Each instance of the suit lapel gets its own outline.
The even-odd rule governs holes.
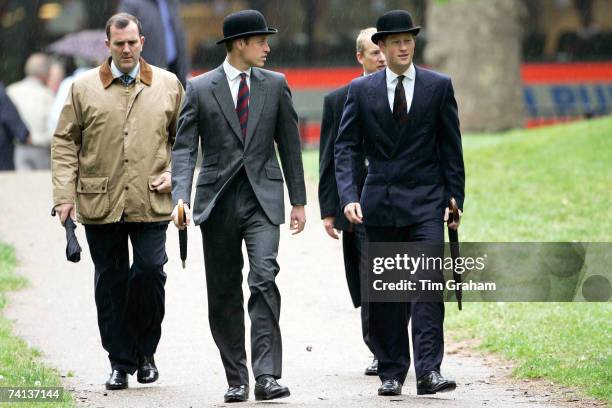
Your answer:
[[[375,119],[381,126],[383,130],[382,134],[378,138],[377,142],[381,145],[385,154],[389,157],[395,145],[394,141],[399,138],[399,129],[396,123],[391,110],[388,99],[386,77],[386,69],[378,73],[370,74],[373,76],[368,93],[370,102],[368,103],[372,104]]]
[[[265,76],[260,73],[256,68],[252,68],[251,72],[249,96],[249,113],[247,125],[247,131],[245,145],[245,149],[247,148],[253,138],[253,136],[265,104],[267,93],[267,89],[265,86]]]
[[[223,66],[221,66],[216,69],[216,76],[212,79],[213,85],[213,93],[224,115],[235,135],[240,141],[242,143],[244,143],[238,118],[228,84]]]

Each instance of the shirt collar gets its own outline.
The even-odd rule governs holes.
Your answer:
[[[113,78],[118,78],[125,74],[115,65],[114,60],[111,60],[110,68],[113,75]],[[138,62],[136,66],[127,74],[133,79],[137,78],[139,72],[140,66],[140,62]]]
[[[402,75],[403,75],[412,82],[414,80],[416,75],[416,71],[413,63],[411,63],[409,67]],[[386,72],[387,83],[392,84],[390,83],[397,82],[398,75],[396,74],[387,67],[385,68]]]
[[[223,61],[223,68],[226,75],[229,80],[232,81],[238,78],[243,71],[241,71],[236,68],[229,63],[227,59]],[[243,72],[246,73],[247,77],[250,77],[251,73],[251,68],[250,68],[246,71]]]

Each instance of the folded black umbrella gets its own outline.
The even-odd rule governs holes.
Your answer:
[[[66,231],[66,239],[67,243],[66,248],[66,256],[67,260],[74,263],[79,262],[81,258],[80,254],[82,250],[80,246],[77,238],[74,232],[77,226],[69,215],[64,224],[64,227]],[[57,215],[55,209],[52,209],[51,214],[53,216]]]
[[[77,238],[74,231],[77,227],[70,216],[69,216],[65,222],[64,226],[66,231],[66,238],[67,242],[66,251],[66,256],[67,260],[74,263],[79,262],[81,258],[80,253],[82,251]]]

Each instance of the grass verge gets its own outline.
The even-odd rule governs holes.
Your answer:
[[[45,366],[38,361],[40,354],[37,350],[28,346],[24,341],[12,334],[12,323],[0,314],[0,387],[61,387],[61,379],[56,371]],[[0,312],[7,304],[6,292],[20,289],[26,286],[28,282],[23,278],[15,275],[13,271],[17,263],[13,249],[4,243],[0,243]],[[74,403],[70,394],[66,392],[63,396],[63,400],[51,403],[47,402],[26,402],[15,404],[21,407],[73,407]]]

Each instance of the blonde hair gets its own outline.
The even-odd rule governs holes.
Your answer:
[[[365,42],[367,41],[372,42],[371,39],[372,35],[376,33],[377,29],[373,27],[369,27],[360,31],[360,32],[356,39],[356,51],[362,54],[365,48]]]

